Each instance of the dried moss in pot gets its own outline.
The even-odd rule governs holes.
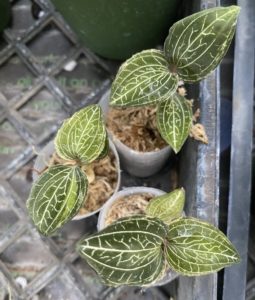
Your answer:
[[[117,138],[124,144],[132,149],[136,151],[142,152],[146,152],[157,151],[167,146],[167,144],[162,138],[157,128],[156,119],[156,112],[157,108],[154,106],[148,106],[150,107],[129,108],[121,109],[110,108],[107,115],[107,121],[106,125],[108,130],[112,134]]]
[[[118,198],[113,204],[110,208],[107,215],[106,214],[105,225],[107,226],[121,218],[139,214],[144,214],[148,205],[150,200],[154,197],[152,194],[146,193],[138,193]]]
[[[121,111],[113,109],[114,110],[109,109],[109,101],[110,91],[107,91],[102,97],[99,103],[102,108],[107,125],[108,123],[107,129],[119,154],[123,169],[134,176],[141,177],[148,177],[158,172],[163,167],[171,152],[171,148],[161,139],[158,133],[155,129],[154,108],[144,109],[130,110],[132,116],[135,116],[135,119],[129,121],[133,124],[130,128],[122,127],[121,122],[123,121],[128,127],[128,120],[130,117],[129,109],[126,114],[123,115]],[[124,140],[130,141],[134,148],[139,149],[156,149],[152,151],[137,151],[126,145]],[[142,116],[146,116],[150,115],[150,119],[147,123],[149,128],[141,128],[141,123],[145,120]],[[142,136],[144,133],[151,138],[146,143]],[[114,113],[114,119],[117,114],[117,120],[114,120],[109,114],[109,110]],[[131,134],[132,130],[139,133],[139,138],[135,135]],[[118,135],[122,136],[121,141],[118,137]],[[162,148],[163,144],[167,146]],[[116,135],[113,133],[116,132]]]
[[[128,147],[136,151],[145,153],[148,152],[158,151],[169,145],[161,136],[158,128],[157,121],[157,105],[147,105],[149,106],[129,107],[122,108],[116,107],[110,107],[107,113],[106,120],[106,124],[107,128],[111,134]],[[186,95],[186,90],[181,81],[177,90],[178,95],[185,97]]]

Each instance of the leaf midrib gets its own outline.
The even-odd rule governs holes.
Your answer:
[[[150,235],[157,238],[157,239],[161,239],[159,240],[164,241],[164,239],[160,236],[147,231],[128,230],[124,230],[122,231],[118,231],[106,233],[102,233],[101,232],[100,237],[108,236],[109,235],[113,236],[117,234],[133,233],[133,234],[137,233],[141,234]],[[90,236],[92,237],[85,239],[88,241],[95,238],[95,236]]]
[[[150,261],[146,264],[140,266],[136,268],[131,269],[117,268],[103,263],[93,258],[87,254],[83,252],[82,254],[89,258],[91,260],[92,260],[97,263],[104,266],[104,267],[112,269],[119,271],[121,270],[122,271],[133,271],[138,270],[142,268],[144,268],[150,264],[154,261],[159,258],[159,255],[161,253],[158,253],[158,255],[156,256]],[[161,249],[159,249],[159,252],[161,251]]]
[[[115,249],[107,248],[92,246],[81,246],[81,251],[83,251],[82,248],[94,250],[100,250],[108,252],[120,252],[131,253],[135,252],[134,253],[138,252],[149,251],[147,252],[155,250],[160,249],[160,245],[157,245],[159,246],[153,248],[137,249],[133,250],[123,249],[124,250],[120,249]]]

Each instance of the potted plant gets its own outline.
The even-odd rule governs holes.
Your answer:
[[[174,217],[179,217],[180,215],[184,215],[183,209],[185,196],[184,189],[177,189],[172,192],[167,194],[163,191],[159,189],[148,187],[141,186],[139,187],[132,187],[126,188],[118,192],[112,196],[102,209],[99,214],[98,221],[97,225],[98,231],[102,230],[106,227],[111,224],[115,221],[124,217],[128,217],[139,214],[145,214],[146,210],[149,211],[153,209],[154,205],[152,205],[155,200],[160,201],[167,199],[167,208],[163,204],[161,208],[163,212],[165,209],[165,215]],[[169,282],[176,278],[178,275],[176,272],[168,268],[159,280],[149,286],[159,286],[164,285]]]
[[[127,1],[123,0],[109,0],[106,2],[102,0],[96,0],[92,1],[86,0],[52,0],[52,2],[68,23],[77,34],[82,43],[96,53],[107,58],[116,59],[126,59],[138,51],[152,47],[162,42],[167,31],[170,25],[175,21],[177,9],[179,2],[176,0],[161,0],[156,2],[152,0],[131,0]]]
[[[204,78],[218,66],[225,54],[232,40],[234,34],[239,11],[239,7],[235,6],[229,7],[217,7],[199,12],[185,18],[177,22],[170,28],[169,33],[165,41],[163,51],[154,49],[146,50],[136,54],[122,64],[111,87],[110,102],[111,107],[125,114],[127,109],[144,109],[153,106],[155,110],[155,123],[160,135],[176,154],[179,152],[189,135],[207,143],[206,136],[202,124],[195,124],[199,114],[192,111],[192,102],[187,100],[183,91],[177,90],[181,80],[185,83],[195,83],[200,81]],[[114,139],[117,148],[123,161],[131,165],[128,170],[132,172],[139,164],[139,159],[135,160],[133,152],[125,150],[116,134]],[[133,119],[128,119],[127,123],[132,124]],[[113,122],[116,122],[113,116]]]
[[[0,33],[6,27],[9,21],[11,13],[10,14],[11,10],[10,1],[8,0],[2,0],[0,3]]]
[[[148,177],[158,172],[164,165],[171,153],[171,148],[162,138],[157,130],[156,121],[156,108],[151,106],[140,108],[115,109],[109,106],[110,91],[108,90],[102,97],[99,102],[104,114],[105,122],[107,130],[118,151],[123,168],[130,174],[137,177]]]
[[[89,217],[99,212],[103,204],[115,193],[119,190],[120,184],[120,165],[118,153],[112,141],[109,138],[109,149],[107,155],[86,165],[82,165],[81,169],[87,176],[89,187],[86,197],[86,201],[80,209],[78,213],[73,217],[73,220],[78,220]],[[35,161],[33,169],[33,180],[35,181],[38,179],[39,175],[46,171],[50,166],[65,164],[65,160],[59,157],[55,150],[54,140],[51,140],[40,152]]]
[[[131,215],[118,219],[97,233],[80,241],[77,246],[77,251],[95,270],[101,278],[104,284],[116,287],[122,285],[147,286],[155,285],[166,276],[166,271],[172,270],[180,274],[190,276],[196,276],[210,274],[240,261],[239,255],[234,247],[224,234],[209,223],[193,218],[182,217],[184,202],[184,189],[179,189],[170,193],[157,196],[151,199],[145,209],[145,214]],[[112,209],[109,208],[107,213],[104,213],[104,217],[108,216]]]
[[[77,214],[91,198],[88,192],[90,177],[96,175],[91,173],[93,170],[91,164],[96,164],[98,160],[102,160],[107,156],[109,148],[109,143],[105,127],[103,122],[101,108],[97,105],[90,105],[79,111],[70,118],[65,120],[58,132],[54,142],[56,147],[50,144],[50,154],[55,147],[57,157],[54,157],[51,166],[46,166],[34,183],[27,201],[27,206],[30,216],[39,232],[44,235],[50,235],[72,218],[76,216]],[[96,207],[94,213],[98,211],[98,207]],[[102,192],[107,194],[106,189]],[[101,197],[98,193],[97,199]],[[78,220],[81,216],[76,217]],[[101,166],[97,164],[97,168]],[[40,166],[37,163],[36,167]]]
[[[213,226],[203,221],[193,218],[180,217],[182,210],[177,210],[178,214],[172,217],[169,207],[176,211],[176,206],[172,207],[168,197],[164,198],[159,197],[152,201],[153,205],[146,209],[146,215],[127,216],[116,221],[92,236],[81,240],[77,248],[79,252],[97,272],[105,284],[112,286],[127,285],[147,286],[155,283],[164,275],[167,267],[183,275],[194,276],[208,274],[218,271],[223,268],[239,262],[240,258],[235,248],[223,233]],[[235,6],[214,8],[197,13],[178,22],[171,27],[164,46],[164,51],[154,50],[147,50],[137,54],[123,64],[120,68],[111,89],[110,104],[115,107],[133,107],[157,104],[157,124],[161,135],[177,154],[190,133],[197,134],[192,128],[193,116],[190,102],[176,92],[180,79],[190,83],[200,81],[217,67],[227,50],[234,34],[239,8]]]
[[[106,127],[119,153],[123,168],[130,174],[137,177],[147,177],[153,175],[162,169],[169,157],[172,151],[170,146],[162,137],[157,125],[157,105],[148,105],[140,107],[133,107],[121,108],[109,107],[110,91],[107,91],[102,97],[99,103],[104,113],[105,117]],[[199,108],[192,117],[192,123],[189,135],[195,139],[204,143],[208,144],[208,139],[204,128],[201,124],[196,122],[200,115]],[[186,96],[186,90],[181,81],[178,86],[177,93],[182,96]],[[192,100],[186,102],[192,107]]]

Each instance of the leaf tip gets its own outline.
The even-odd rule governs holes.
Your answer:
[[[182,187],[176,190],[179,190],[180,193],[183,194],[184,198],[186,193],[184,188]]]
[[[82,255],[82,243],[83,243],[85,239],[82,239],[78,241],[75,245],[75,249],[76,253],[79,253],[77,254]]]
[[[175,154],[178,154],[180,151],[183,145],[177,145],[169,144],[172,148]]]
[[[241,7],[236,5],[233,5],[228,8],[233,11],[233,13],[238,15],[240,13]]]
[[[242,260],[240,255],[236,249],[237,248],[233,247],[234,248],[233,252],[233,256],[232,260],[233,264],[237,264],[241,262],[241,260]]]

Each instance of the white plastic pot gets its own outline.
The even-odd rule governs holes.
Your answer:
[[[54,143],[54,141],[51,141],[41,150],[35,161],[34,168],[36,170],[40,171],[44,169],[47,165],[49,162],[51,157],[55,150]],[[119,190],[121,177],[120,172],[120,165],[118,153],[112,141],[109,138],[109,147],[113,153],[116,159],[117,169],[118,175],[117,184],[114,192],[112,196]],[[102,208],[101,206],[100,208],[94,211],[87,214],[81,215],[79,214],[75,216],[72,220],[81,220],[81,219],[89,217],[99,212]],[[33,181],[34,181],[40,176],[34,170],[33,175]]]
[[[139,177],[147,177],[152,175],[158,172],[164,165],[170,155],[171,151],[170,146],[167,146],[162,149],[155,151],[146,152],[142,152],[136,151],[127,146],[120,141],[113,135],[109,132],[112,140],[116,147],[120,157],[120,160],[124,170],[125,170],[132,175]],[[109,101],[110,91],[107,91],[102,97],[99,102],[99,104],[104,112],[105,120],[109,109]]]
[[[112,195],[110,199],[108,200],[102,208],[99,214],[97,227],[98,231],[103,230],[106,226],[105,221],[108,214],[112,206],[117,200],[126,196],[128,196],[136,194],[142,194],[147,193],[152,195],[156,197],[165,194],[165,192],[161,190],[155,188],[145,187],[129,187],[117,192],[116,194]],[[170,269],[168,269],[163,277],[158,281],[150,285],[150,287],[153,286],[160,286],[164,285],[178,277],[177,273]]]

